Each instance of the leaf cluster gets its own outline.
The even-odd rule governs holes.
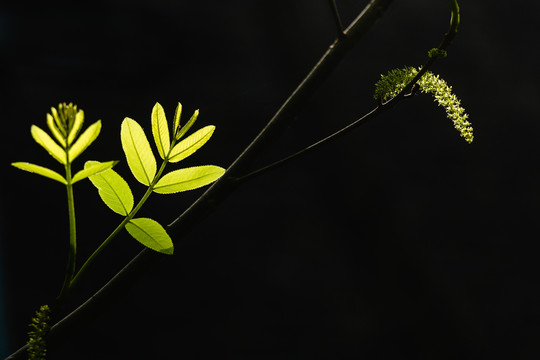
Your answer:
[[[55,140],[46,132],[36,125],[31,125],[31,134],[34,140],[41,146],[56,160],[67,168],[80,154],[90,146],[99,135],[101,128],[101,119],[92,124],[79,136],[79,134],[84,122],[84,111],[78,110],[76,105],[61,103],[57,109],[53,107],[46,117],[48,127]],[[86,168],[78,172],[73,176],[69,173],[70,180],[53,170],[39,165],[26,162],[18,162],[12,163],[13,166],[26,171],[38,174],[57,181],[63,184],[73,184],[103,170],[110,168],[116,164],[113,160],[105,163],[96,164],[92,167]]]
[[[156,159],[143,129],[137,121],[126,117],[121,125],[121,143],[129,167],[136,180],[149,188],[137,206],[134,207],[134,201],[131,189],[127,182],[111,168],[90,176],[90,181],[98,190],[99,195],[105,204],[113,211],[125,217],[125,227],[129,234],[142,244],[156,251],[166,254],[173,254],[173,242],[162,226],[157,222],[148,218],[133,218],[142,204],[151,193],[170,194],[195,189],[209,184],[218,179],[225,172],[223,168],[212,165],[197,166],[175,170],[162,175],[164,169],[167,163],[176,163],[193,154],[209,140],[215,130],[215,126],[207,126],[200,129],[189,136],[181,140],[197,119],[199,112],[195,111],[185,126],[181,126],[180,121],[182,107],[180,102],[177,106],[171,132],[162,106],[157,102],[152,110],[151,121],[153,138],[159,155],[163,161],[158,171]],[[93,168],[99,162],[87,161],[84,168]]]

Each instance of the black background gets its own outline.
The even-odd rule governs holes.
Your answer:
[[[462,25],[446,59],[432,68],[454,87],[475,128],[475,143],[467,145],[429,96],[419,96],[396,107],[341,140],[241,186],[186,238],[178,239],[174,255],[150,269],[129,294],[53,354],[49,359],[348,359],[431,359],[508,358],[535,359],[539,357],[538,262],[538,217],[540,210],[540,176],[538,136],[539,64],[536,20],[540,11],[539,2],[518,0],[513,2],[462,1]],[[27,161],[62,170],[29,136],[31,123],[45,128],[45,114],[60,102],[74,102],[85,111],[87,125],[102,118],[102,134],[80,159],[123,160],[116,167],[139,197],[145,189],[131,177],[122,153],[119,136],[120,123],[126,115],[137,120],[149,132],[151,108],[159,100],[171,120],[177,100],[184,105],[184,120],[198,107],[201,113],[196,128],[213,123],[217,128],[212,140],[182,165],[214,164],[227,167],[252,139],[337,36],[327,0],[196,1],[162,0],[143,2],[116,0],[83,2],[4,3],[0,8],[1,134],[0,262],[4,277],[4,356],[24,343],[27,324],[36,308],[55,297],[62,280],[66,254],[67,222],[65,191],[58,183],[13,169],[9,162]],[[449,24],[449,1],[396,1],[290,123],[283,135],[260,158],[255,168],[293,152],[342,127],[373,108],[372,92],[379,75],[392,68],[423,63],[428,49],[437,46]],[[89,182],[82,182],[75,188],[80,264],[122,219],[104,206]],[[75,307],[117,272],[142,246],[125,234],[108,247],[76,291],[69,306]],[[203,191],[152,197],[140,213],[167,225]],[[337,0],[344,22],[349,23],[368,1]]]

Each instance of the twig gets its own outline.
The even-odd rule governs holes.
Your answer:
[[[338,31],[338,36],[340,37],[345,36],[344,29],[339,13],[339,11],[337,7],[336,0],[328,0],[332,9],[333,13],[333,15]]]

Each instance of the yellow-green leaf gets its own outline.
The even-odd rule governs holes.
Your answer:
[[[81,110],[79,110],[76,115],[74,123],[72,128],[68,136],[68,145],[71,145],[73,141],[76,137],[81,129],[84,122],[84,112]]]
[[[31,125],[31,134],[35,141],[45,149],[54,158],[61,163],[65,165],[66,163],[66,158],[65,151],[44,131],[36,125]]]
[[[48,178],[55,180],[64,184],[68,184],[66,180],[63,176],[56,172],[50,169],[37,165],[25,162],[16,162],[11,164],[13,166],[19,169],[37,174],[41,175]]]
[[[205,144],[210,138],[215,130],[215,126],[210,125],[200,129],[191,135],[174,146],[169,156],[169,162],[174,163],[182,160],[192,154]]]
[[[174,120],[172,130],[173,134],[177,134],[180,128],[180,122],[182,110],[182,106],[180,102],[179,102],[175,110]],[[178,139],[179,138],[175,139],[178,140]]]
[[[133,196],[130,187],[124,179],[112,169],[108,169],[90,176],[88,177],[92,183],[98,190],[99,195],[105,204],[115,212],[126,217],[133,208],[134,202]],[[85,164],[85,169],[91,169],[100,163],[96,161],[87,161]]]
[[[101,120],[98,121],[89,126],[75,142],[69,150],[69,157],[71,163],[97,138],[100,132],[101,128]]]
[[[174,247],[171,239],[163,227],[157,221],[147,218],[137,218],[135,219],[131,219],[125,226],[126,230],[138,241],[145,246],[151,249],[167,255],[173,255]]]
[[[119,162],[117,161],[108,161],[110,162],[100,163],[98,162],[92,163],[87,166],[85,164],[85,168],[74,175],[72,179],[72,184],[84,179],[88,177],[101,172],[107,170],[111,168]]]
[[[199,110],[196,110],[187,123],[182,127],[177,130],[177,132],[175,136],[175,139],[178,140],[184,135],[187,133],[187,132],[195,122],[197,119],[199,114]]]
[[[137,180],[145,185],[149,186],[153,179],[156,173],[156,162],[149,143],[145,134],[141,126],[134,120],[126,117],[122,123],[121,128],[121,140],[123,149],[129,166],[134,176]]]
[[[47,124],[51,132],[63,148],[67,147],[66,146],[65,138],[63,136],[56,125],[55,121],[52,116],[53,115],[47,114]]]
[[[169,152],[170,146],[170,141],[168,125],[163,107],[158,103],[156,103],[152,111],[151,117],[152,129],[153,136],[155,141],[158,152],[162,159],[165,159],[165,155],[166,157]]]
[[[197,166],[173,171],[163,176],[157,183],[154,188],[154,192],[164,194],[173,193],[195,189],[209,184],[221,177],[225,171],[223,168],[211,165],[206,165],[204,166]]]

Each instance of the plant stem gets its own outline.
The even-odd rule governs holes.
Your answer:
[[[77,243],[76,242],[76,226],[75,213],[73,189],[71,169],[71,164],[68,158],[65,167],[67,185],[66,183],[68,208],[69,226],[69,247],[66,271],[64,280],[58,299],[60,301],[65,297],[69,290],[70,284],[71,281],[75,272]],[[66,151],[66,158],[67,156],[68,151]]]

